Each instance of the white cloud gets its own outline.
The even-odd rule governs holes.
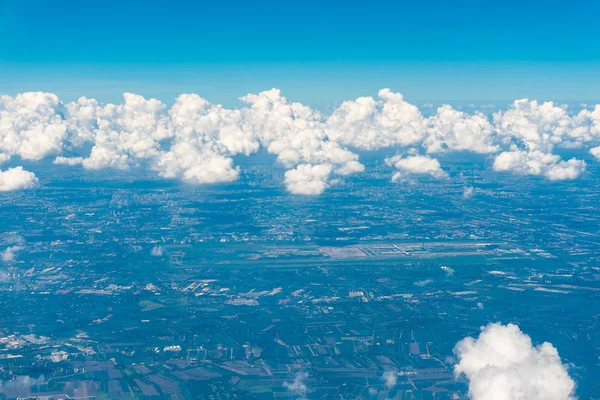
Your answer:
[[[62,113],[64,107],[55,94],[36,92],[19,94],[15,97],[5,96],[0,96],[0,151],[5,155],[17,155],[24,159],[31,160],[39,160],[51,154],[60,152],[67,137],[67,125],[64,120]]]
[[[387,389],[391,389],[392,388],[396,385],[397,381],[397,375],[398,377],[397,371],[393,370],[389,370],[385,371],[382,377],[384,381],[384,385]]]
[[[392,92],[388,89],[383,89],[378,92],[379,101],[369,97],[361,97],[355,100],[343,102],[326,120],[326,128],[327,134],[330,139],[349,146],[367,150],[371,150],[388,147],[413,145],[418,143],[425,137],[427,121],[422,115],[417,107],[405,101],[401,94]]]
[[[598,160],[600,161],[600,146],[596,146],[598,147],[591,148],[589,152],[592,156],[593,156]]]
[[[70,165],[68,166],[81,165],[84,161],[83,157],[67,157],[59,156],[54,159],[53,164],[58,165]]]
[[[283,386],[285,388],[299,398],[303,399],[307,397],[306,396],[308,389],[304,381],[308,378],[308,373],[304,372],[300,372],[295,375],[293,382],[284,381]]]
[[[232,158],[224,156],[216,152],[208,146],[201,147],[185,141],[173,145],[169,151],[160,156],[155,167],[159,172],[160,176],[167,178],[179,178],[187,182],[200,184],[207,183],[229,182],[237,179],[239,175],[239,167],[234,166]]]
[[[172,136],[173,134],[170,120],[165,110],[167,106],[155,99],[147,100],[141,96],[130,93],[124,93],[124,103],[120,105],[108,104],[102,107],[97,105],[94,101],[82,102],[85,108],[89,108],[91,120],[95,120],[91,125],[94,145],[88,158],[83,161],[84,168],[91,169],[111,168],[126,169],[142,160],[154,159],[159,156],[160,142]]]
[[[550,152],[554,145],[558,144],[562,141],[562,137],[571,129],[571,120],[565,108],[556,106],[551,102],[547,102],[540,104],[536,101],[530,101],[523,99],[514,102],[508,110],[504,111],[499,111],[494,114],[494,120],[498,133],[508,139],[523,144],[526,150],[545,152]]]
[[[551,344],[546,342],[538,346],[533,346],[530,337],[522,332],[518,326],[512,324],[504,325],[494,323],[483,328],[478,338],[467,337],[456,344],[454,351],[459,361],[455,368],[455,373],[466,377],[469,381],[469,396],[474,400],[574,400],[574,384],[561,360],[557,351]]]
[[[3,262],[9,262],[14,261],[15,257],[17,253],[24,249],[24,247],[20,245],[14,245],[16,246],[11,246],[7,247],[4,251],[0,252],[0,258],[1,258]]]
[[[380,90],[377,97],[362,97],[344,102],[329,114],[323,114],[303,104],[288,101],[277,88],[259,93],[240,97],[245,105],[234,110],[209,102],[196,94],[181,94],[170,108],[160,101],[129,93],[124,93],[122,104],[105,104],[83,97],[74,102],[63,103],[53,93],[24,93],[13,97],[0,95],[0,164],[16,157],[35,161],[52,156],[56,165],[81,165],[87,169],[144,167],[164,178],[178,179],[197,184],[233,181],[239,177],[240,171],[233,161],[237,155],[251,156],[262,148],[277,157],[277,162],[289,170],[292,182],[300,165],[329,165],[331,169],[326,179],[311,180],[313,189],[299,191],[319,194],[340,176],[362,173],[365,169],[354,149],[367,150],[394,148],[405,155],[407,146],[430,153],[465,151],[483,154],[499,154],[494,165],[496,170],[538,175],[553,180],[574,179],[584,171],[585,163],[580,160],[561,161],[553,152],[555,147],[593,147],[590,154],[599,157],[600,149],[600,105],[572,114],[566,106],[518,99],[506,110],[496,112],[492,119],[474,110],[468,113],[443,105],[429,118],[424,117],[417,107],[407,102],[401,94],[385,89]],[[399,165],[394,180],[401,180],[412,174],[430,175],[439,178],[447,176],[434,159],[410,153]],[[67,157],[66,154],[80,154],[89,148],[89,153],[82,157]]]
[[[385,159],[386,164],[395,167],[398,171],[392,176],[392,181],[403,181],[410,175],[428,175],[438,179],[447,177],[447,173],[441,168],[439,161],[428,156],[413,155],[405,157],[399,155]]]
[[[20,166],[12,168],[10,168],[4,171],[0,171],[0,192],[36,188],[39,184],[38,178],[36,177],[34,173],[25,170]]]
[[[537,151],[549,153],[557,146],[569,148],[580,147],[586,143],[598,141],[600,136],[600,107],[596,106],[594,110],[583,110],[575,115],[569,114],[567,106],[556,105],[552,102],[545,102],[540,104],[536,101],[529,101],[525,99],[515,101],[508,110],[495,112],[493,119],[498,134],[504,138],[505,142],[514,144],[528,151]]]
[[[567,161],[562,161],[558,155],[536,151],[529,151],[513,150],[499,154],[495,159],[493,165],[493,169],[497,171],[510,171],[518,174],[541,175],[550,180],[560,180],[575,179],[586,170],[586,162],[573,158]]]
[[[294,169],[286,171],[285,176],[285,183],[288,190],[289,191],[294,194],[315,195],[321,194],[329,185],[328,181],[332,170],[331,165],[325,164],[315,165],[307,164],[303,164]]]
[[[431,279],[427,279],[423,280],[415,281],[413,284],[416,286],[420,287],[424,287],[429,284],[433,282],[435,282]]]
[[[335,169],[335,173],[339,175],[345,176],[357,173],[363,172],[365,169],[364,165],[357,161],[351,160],[353,161],[348,161],[348,162]]]
[[[162,257],[164,252],[164,248],[161,246],[154,246],[151,251],[151,256],[160,257]]]
[[[494,153],[498,151],[499,147],[494,143],[493,126],[483,114],[479,113],[473,115],[469,115],[463,112],[455,110],[448,105],[444,105],[437,110],[437,114],[432,116],[429,120],[428,134],[424,141],[423,145],[427,150],[428,153],[434,153],[446,151],[469,151],[477,153]]]
[[[472,198],[475,192],[475,190],[473,187],[469,186],[470,187],[465,187],[462,196],[465,200],[466,199]]]

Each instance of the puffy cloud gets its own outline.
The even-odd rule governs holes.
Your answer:
[[[567,161],[562,161],[558,155],[536,151],[530,151],[514,150],[501,153],[495,159],[493,165],[493,169],[497,171],[510,171],[518,174],[541,175],[551,180],[560,180],[575,179],[586,170],[586,162],[573,158]]]
[[[0,192],[35,188],[39,185],[39,181],[35,174],[25,170],[20,166],[12,168],[10,168],[4,171],[0,171]]]
[[[191,183],[209,183],[228,182],[236,180],[239,175],[239,167],[233,166],[233,159],[224,156],[216,152],[208,146],[196,146],[188,142],[180,142],[172,146],[169,152],[162,154],[156,164],[156,169],[158,169],[160,176],[167,178],[179,178]]]
[[[478,338],[467,337],[456,344],[454,351],[459,361],[455,368],[455,373],[466,377],[469,381],[469,394],[472,400],[574,400],[574,382],[569,376],[566,368],[562,363],[557,350],[551,344],[546,342],[538,346],[533,346],[530,337],[522,332],[518,326],[511,324],[505,325],[494,323],[483,328]]]
[[[330,139],[349,146],[367,150],[372,150],[386,147],[411,145],[419,143],[425,137],[427,121],[417,107],[405,101],[401,94],[392,92],[388,89],[383,89],[378,92],[379,101],[369,97],[361,97],[353,101],[343,102],[326,120],[326,130]]]
[[[475,190],[473,187],[465,187],[463,192],[462,196],[464,199],[468,199],[474,196]]]
[[[435,153],[445,151],[469,151],[477,153],[494,153],[498,151],[499,147],[493,143],[494,139],[494,130],[492,125],[484,115],[480,113],[469,115],[463,112],[455,110],[451,107],[446,105],[439,108],[436,114],[429,119],[428,134],[424,141],[423,145],[427,150],[428,153]]]
[[[413,284],[418,287],[424,287],[428,285],[429,284],[435,282],[431,279],[427,279],[423,280],[415,281]]]
[[[579,147],[586,143],[598,141],[600,137],[600,107],[596,106],[594,110],[583,110],[575,115],[569,114],[566,106],[556,105],[552,102],[545,102],[540,104],[536,101],[529,101],[525,99],[515,101],[508,110],[495,113],[493,118],[496,129],[499,135],[504,138],[505,142],[523,146],[525,150],[550,153],[554,146],[570,148]]]
[[[39,160],[51,154],[60,152],[67,137],[67,125],[63,117],[64,107],[55,94],[36,92],[19,94],[15,97],[5,96],[0,96],[0,151],[5,157],[9,155],[17,155],[24,159],[33,160]]]
[[[591,148],[589,152],[593,156],[598,160],[600,161],[600,146],[596,146],[598,147]]]
[[[14,245],[16,246],[11,246],[7,247],[4,251],[0,252],[0,258],[1,258],[3,262],[9,262],[14,261],[16,254],[17,253],[24,249],[24,247],[20,245]]]
[[[308,164],[303,164],[294,169],[286,171],[285,176],[285,181],[286,187],[292,194],[315,195],[320,194],[329,186],[328,182],[332,169],[331,165],[325,164],[314,165]]]
[[[334,172],[339,175],[345,176],[357,173],[363,172],[365,168],[364,165],[357,161],[349,161],[344,164],[337,168],[336,168]]]
[[[308,373],[304,372],[300,372],[296,374],[293,382],[284,381],[283,386],[289,391],[299,398],[304,399],[307,393],[308,389],[304,381],[308,378]]]
[[[10,262],[14,261],[17,253],[25,249],[25,239],[17,234],[10,234],[5,240],[5,245],[8,245],[4,250],[0,252],[0,257],[3,262]]]
[[[567,113],[566,108],[556,106],[551,102],[547,102],[540,104],[536,101],[530,101],[523,99],[514,102],[508,110],[495,113],[493,117],[498,133],[508,139],[522,144],[527,150],[543,152],[550,152],[555,144],[559,144],[562,140],[562,137],[572,128],[571,123],[571,119]]]
[[[428,156],[414,155],[404,157],[400,155],[397,155],[393,157],[385,159],[386,165],[393,166],[398,170],[392,177],[392,181],[403,181],[410,175],[428,175],[438,179],[440,179],[448,176],[446,172],[441,167],[439,161]]]
[[[164,253],[164,248],[161,246],[154,246],[151,251],[151,256],[160,257],[162,257]]]
[[[156,99],[147,100],[141,96],[129,93],[124,93],[124,103],[120,105],[109,104],[103,107],[98,106],[93,102],[82,100],[81,104],[90,110],[86,117],[93,121],[90,126],[92,130],[94,144],[90,154],[82,163],[84,168],[97,169],[110,167],[121,169],[126,169],[140,160],[153,159],[159,156],[160,141],[172,137],[172,130],[170,120],[165,110],[166,106]]]
[[[567,180],[576,179],[580,175],[586,170],[586,163],[582,160],[573,158],[566,161],[561,161],[557,163],[550,165],[547,169],[544,175],[550,180]]]
[[[35,160],[53,156],[56,165],[81,165],[87,169],[144,167],[162,177],[196,183],[228,182],[239,178],[240,170],[234,163],[234,156],[249,156],[263,148],[277,157],[277,161],[287,169],[286,187],[298,190],[299,175],[304,175],[307,166],[327,165],[331,168],[326,178],[308,179],[309,185],[299,183],[302,193],[319,194],[338,177],[362,172],[366,169],[353,149],[368,150],[396,148],[403,153],[407,147],[420,148],[429,154],[444,152],[465,151],[483,154],[499,154],[494,165],[495,170],[538,175],[555,180],[576,178],[586,168],[582,160],[561,161],[553,152],[555,146],[570,147],[595,146],[590,152],[597,157],[600,153],[600,105],[585,109],[574,115],[564,106],[518,99],[506,110],[496,112],[491,120],[480,112],[467,113],[444,105],[428,118],[424,117],[417,107],[407,102],[401,94],[385,89],[380,90],[377,97],[363,97],[344,102],[326,116],[303,104],[288,101],[277,88],[259,93],[240,97],[245,106],[233,110],[211,103],[196,94],[181,94],[170,108],[158,100],[125,92],[122,104],[105,104],[83,97],[65,105],[52,93],[24,93],[13,97],[0,95],[0,164],[14,157]],[[414,154],[396,160],[398,172],[393,177],[400,181],[413,173],[442,177],[446,176],[435,159]],[[66,154],[80,154],[89,147],[89,153],[82,157],[67,157]]]
[[[384,382],[384,386],[388,389],[392,388],[396,385],[397,381],[397,377],[398,375],[397,371],[393,370],[388,370],[384,372],[382,377]]]
[[[259,150],[260,143],[251,128],[245,123],[242,111],[238,110],[228,110],[219,105],[214,105],[195,94],[184,94],[179,96],[169,112],[173,125],[174,133],[178,142],[186,142],[209,143],[214,147],[218,147],[220,153],[230,155],[243,154],[247,156]]]
[[[343,147],[337,142],[330,139],[325,130],[326,128],[319,113],[299,103],[289,103],[286,98],[281,96],[280,90],[274,89],[255,95],[248,95],[241,98],[245,102],[251,105],[245,114],[248,122],[264,147],[272,154],[276,154],[279,162],[289,169],[302,164],[329,164],[337,168],[334,173],[344,175],[360,172],[365,168],[358,161],[358,155]]]
[[[84,161],[83,157],[67,157],[59,156],[54,159],[53,164],[58,165],[70,165],[68,166],[81,165]]]

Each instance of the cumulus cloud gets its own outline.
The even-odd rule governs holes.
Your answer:
[[[385,159],[386,164],[390,166],[394,166],[398,171],[392,175],[392,181],[402,181],[411,175],[428,175],[435,178],[440,179],[448,176],[446,172],[442,169],[438,160],[428,156],[414,155],[405,157],[398,155],[393,157]]]
[[[208,148],[199,147],[187,142],[180,142],[172,146],[169,152],[163,153],[157,161],[156,167],[159,171],[160,176],[167,178],[179,178],[188,182],[201,184],[206,183],[229,182],[237,179],[240,171],[238,167],[234,166],[232,158],[224,156]]]
[[[14,261],[15,257],[17,253],[24,249],[24,247],[19,245],[14,245],[16,246],[11,246],[7,247],[4,251],[0,252],[0,258],[1,258],[3,262],[9,262]]]
[[[567,161],[561,160],[560,156],[538,151],[528,151],[514,150],[501,153],[495,158],[493,165],[493,169],[497,171],[510,171],[518,174],[541,175],[551,180],[560,180],[575,179],[587,169],[585,161],[574,158]]]
[[[326,122],[327,135],[333,140],[349,146],[367,150],[373,150],[381,148],[396,146],[406,146],[418,143],[425,137],[427,121],[417,107],[405,101],[401,93],[394,93],[387,89],[381,89],[378,94],[379,99],[375,100],[371,97],[361,97],[353,101],[343,102],[329,117]]]
[[[126,169],[137,164],[141,161],[156,158],[160,152],[160,142],[172,136],[171,122],[166,111],[166,106],[158,100],[154,99],[148,100],[141,96],[130,93],[123,94],[124,102],[120,105],[109,104],[101,107],[93,100],[80,100],[84,108],[89,108],[94,121],[86,126],[92,131],[94,145],[89,156],[82,162],[85,169],[98,169],[110,167],[120,169]]]
[[[494,143],[493,127],[487,118],[482,114],[469,115],[463,112],[455,110],[451,107],[446,105],[439,108],[436,114],[429,119],[428,134],[424,141],[423,145],[427,150],[428,153],[436,153],[446,151],[468,151],[484,154],[498,152],[499,146]]]
[[[328,114],[323,114],[305,105],[287,100],[277,88],[240,97],[244,105],[233,110],[211,103],[196,94],[181,94],[170,108],[157,99],[148,99],[132,93],[125,93],[121,104],[106,104],[84,97],[66,104],[52,93],[25,93],[14,96],[0,96],[0,163],[16,158],[38,160],[52,156],[56,165],[81,165],[87,169],[114,168],[124,170],[134,167],[143,167],[160,177],[200,184],[234,181],[240,176],[240,168],[233,163],[237,156],[249,156],[263,149],[276,156],[277,162],[286,168],[286,186],[297,193],[320,194],[340,177],[360,173],[366,170],[356,152],[392,148],[404,155],[409,147],[419,151],[393,160],[398,164],[394,180],[404,180],[408,175],[419,174],[442,178],[447,176],[436,160],[417,153],[466,152],[495,155],[494,170],[541,176],[551,180],[574,179],[585,170],[585,162],[575,159],[562,162],[554,152],[555,147],[589,147],[592,155],[598,158],[600,145],[600,105],[584,109],[574,115],[567,107],[550,102],[540,103],[525,99],[516,101],[505,110],[498,110],[491,118],[474,110],[469,113],[443,105],[427,118],[400,94],[387,89],[380,90],[376,97],[362,97],[344,102]],[[308,166],[319,166],[320,172],[311,173]],[[81,154],[81,157],[68,157],[67,154]]]
[[[15,260],[17,253],[25,249],[25,239],[21,236],[17,234],[9,234],[3,243],[8,246],[4,250],[0,252],[0,257],[3,262],[11,262]]]
[[[35,174],[25,170],[20,166],[12,168],[10,168],[4,171],[0,171],[0,192],[10,191],[35,188],[39,185],[39,181]]]
[[[459,362],[455,366],[455,373],[466,377],[469,382],[469,394],[472,400],[574,400],[574,382],[568,374],[566,367],[562,363],[557,350],[551,344],[546,342],[538,346],[533,345],[530,337],[522,332],[518,326],[511,324],[505,325],[494,323],[483,328],[478,338],[468,337],[458,342],[454,350]]]
[[[394,387],[396,385],[397,381],[397,375],[398,377],[397,371],[392,370],[388,370],[384,372],[382,377],[384,382],[384,387],[385,385],[386,389],[390,389]]]
[[[58,165],[70,165],[68,166],[81,165],[84,161],[83,157],[67,157],[59,156],[54,159],[53,164]]]
[[[306,164],[302,164],[296,168],[285,172],[285,181],[286,187],[290,192],[294,194],[313,195],[320,194],[329,186],[328,182],[332,169],[331,165],[325,164],[316,165]]]
[[[164,248],[161,246],[154,246],[151,251],[151,256],[160,257],[162,257],[164,252]]]
[[[289,391],[299,398],[306,398],[306,396],[308,389],[304,381],[308,378],[308,373],[304,372],[300,372],[295,375],[293,382],[284,381],[283,386]]]
[[[427,279],[423,280],[415,281],[413,284],[416,286],[420,287],[424,287],[429,284],[433,282],[433,280],[431,279]]]
[[[600,161],[600,146],[596,146],[598,147],[591,148],[589,152],[593,156],[598,160]]]
[[[524,99],[515,101],[507,110],[496,112],[493,116],[493,121],[499,136],[503,138],[506,143],[511,143],[521,146],[528,151],[537,151],[549,154],[555,146],[572,148],[579,147],[584,144],[598,139],[600,132],[600,110],[597,106],[593,111],[583,109],[580,113],[573,115],[569,114],[567,107],[549,102],[540,103]]]
[[[468,199],[472,198],[475,192],[475,191],[474,187],[470,186],[469,187],[465,187],[463,192],[462,196],[464,199]]]
[[[15,155],[28,160],[39,160],[51,154],[60,152],[67,137],[67,124],[63,117],[64,106],[55,94],[37,92],[19,94],[15,97],[5,96],[0,96],[0,151],[5,155]]]

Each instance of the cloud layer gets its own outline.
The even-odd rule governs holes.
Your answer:
[[[52,93],[23,93],[13,97],[0,95],[0,164],[14,157],[33,161],[53,157],[54,164],[94,169],[113,168],[124,170],[140,166],[151,170],[159,177],[199,184],[235,181],[240,176],[240,168],[234,164],[234,156],[250,156],[262,148],[276,156],[277,162],[285,168],[285,186],[292,193],[314,195],[322,193],[337,179],[365,171],[356,152],[392,148],[398,155],[385,161],[397,170],[391,179],[401,182],[411,175],[425,175],[440,179],[448,176],[434,155],[447,152],[468,152],[487,155],[493,159],[493,168],[497,171],[540,176],[552,180],[575,179],[586,170],[585,161],[577,159],[563,160],[554,152],[556,148],[586,148],[595,158],[600,156],[600,105],[571,114],[566,106],[518,99],[508,109],[496,112],[490,117],[479,112],[467,113],[445,105],[426,118],[417,107],[405,101],[401,94],[383,88],[376,97],[362,97],[344,103],[326,115],[302,104],[289,101],[276,89],[241,97],[244,106],[232,110],[212,103],[195,94],[181,94],[170,108],[158,100],[125,92],[122,104],[102,104],[96,100],[83,97],[74,102],[65,103]],[[0,186],[15,189],[34,187],[35,177],[26,178],[21,169],[22,184]]]
[[[472,400],[569,400],[574,399],[573,395],[575,386],[560,358],[558,352],[551,344],[546,342],[538,346],[533,346],[531,338],[520,330],[518,326],[511,324],[505,325],[494,323],[483,328],[478,338],[468,337],[457,343],[454,351],[459,361],[455,368],[456,374],[465,376],[469,381],[469,394]]]

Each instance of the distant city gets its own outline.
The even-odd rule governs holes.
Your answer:
[[[114,172],[80,175],[49,165],[36,165],[42,185],[38,189],[2,193],[0,212],[2,217],[0,287],[0,391],[2,398],[73,399],[286,399],[309,398],[362,399],[468,399],[470,372],[458,373],[468,355],[456,344],[470,336],[481,341],[489,323],[514,324],[537,346],[546,341],[556,348],[580,399],[600,399],[600,339],[598,335],[600,287],[599,168],[593,163],[580,181],[549,182],[537,176],[517,176],[491,171],[485,159],[457,158],[446,168],[452,179],[419,178],[418,182],[389,183],[394,167],[366,159],[368,173],[347,178],[318,196],[293,196],[282,185],[284,170],[258,162],[244,167],[236,183],[197,186],[149,178],[140,170],[133,180]]]

